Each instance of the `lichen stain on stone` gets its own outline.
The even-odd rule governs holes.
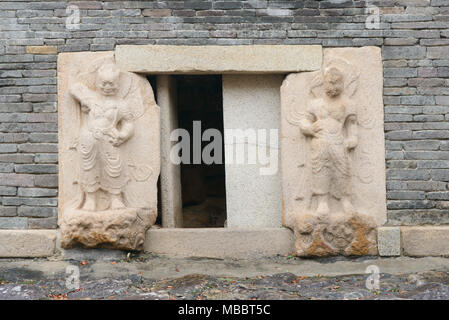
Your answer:
[[[296,239],[296,252],[297,256],[314,256],[319,257],[337,255],[341,254],[346,256],[377,255],[377,250],[376,237],[371,235],[375,232],[376,225],[373,219],[363,214],[347,214],[338,213],[325,217],[320,217],[314,214],[306,214],[299,217],[296,222],[295,233]]]

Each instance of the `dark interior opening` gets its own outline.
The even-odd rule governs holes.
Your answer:
[[[201,157],[201,163],[195,164],[193,150],[193,121],[201,121],[201,136],[206,129],[213,128],[219,130],[223,137],[223,114],[222,91],[222,79],[220,75],[205,75],[199,76],[185,75],[176,77],[177,88],[178,126],[188,131],[190,135],[190,164],[181,164],[181,181],[183,212],[183,228],[224,227],[226,216],[224,150],[223,139],[221,143],[221,163],[205,164]],[[212,141],[201,141],[201,150],[207,145]]]

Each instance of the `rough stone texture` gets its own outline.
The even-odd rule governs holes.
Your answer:
[[[255,229],[249,228],[234,229],[226,228],[204,228],[162,229],[150,228],[147,232],[144,248],[146,252],[151,252],[159,254],[167,254],[179,256],[184,256],[218,258],[230,257],[235,258],[266,256],[280,254],[288,254],[292,252],[294,241],[292,232],[285,228],[259,228]]]
[[[46,257],[54,255],[55,251],[56,241],[57,236],[55,231],[45,230],[0,230],[0,257],[4,258],[11,257]]]
[[[242,266],[238,265],[240,273],[233,277],[211,276],[209,269],[198,268],[202,274],[197,273],[184,275],[176,274],[171,278],[155,279],[141,276],[141,267],[135,267],[134,271],[139,275],[130,275],[130,262],[114,261],[116,268],[106,277],[98,278],[83,267],[84,274],[81,290],[68,289],[65,285],[64,275],[58,274],[52,279],[33,276],[19,274],[15,276],[6,268],[6,279],[0,285],[0,300],[7,300],[155,300],[188,300],[178,307],[165,309],[166,317],[175,317],[189,300],[228,300],[230,304],[232,300],[405,300],[449,300],[449,290],[447,283],[449,276],[447,271],[429,271],[421,273],[411,273],[405,272],[395,275],[382,273],[380,290],[370,290],[365,286],[367,274],[328,277],[322,275],[309,277],[293,272],[280,272],[278,263],[274,273],[267,275],[260,271],[243,278],[241,272]],[[179,259],[169,264],[172,269],[179,269]],[[221,265],[236,265],[236,261],[223,261]],[[276,316],[281,313],[274,310],[270,308],[270,315]],[[210,265],[211,260],[195,260]],[[188,311],[194,313],[195,307],[188,305]],[[106,262],[102,265],[95,263],[96,268],[105,267]],[[132,263],[142,266],[141,260]],[[151,259],[150,265],[154,266],[154,259]]]
[[[88,248],[100,247],[104,248],[128,250],[142,250],[145,239],[145,231],[156,221],[157,211],[127,208],[126,209],[110,210],[99,212],[94,212],[78,210],[70,210],[66,209],[60,222],[61,232],[61,247],[68,249],[80,244]]]
[[[156,45],[142,46],[118,45],[115,52],[117,63],[121,69],[132,72],[163,73],[244,73],[252,72],[261,73],[279,73],[317,70],[320,66],[322,57],[321,46],[314,45],[308,46],[297,46],[293,45],[285,46],[198,46],[160,46]]]
[[[62,247],[69,248],[78,242],[88,247],[100,246],[119,249],[141,250],[146,229],[154,223],[157,215],[157,183],[160,165],[159,108],[156,104],[150,84],[142,77],[114,69],[113,53],[73,53],[60,55],[58,61],[58,94],[60,103],[59,114],[59,223],[62,234]],[[102,88],[98,79],[109,79],[114,75],[113,85],[118,89],[111,95],[111,89]],[[106,124],[104,115],[107,111],[111,115]]]
[[[377,230],[377,241],[378,251],[380,256],[401,256],[401,234],[400,227],[379,227]]]
[[[281,150],[283,193],[283,224],[295,230],[297,254],[301,256],[320,256],[337,254],[352,255],[377,254],[375,227],[386,222],[384,148],[381,62],[379,49],[374,47],[352,49],[325,49],[322,71],[289,75],[283,83],[281,91]],[[330,87],[328,70],[338,73],[340,81]],[[313,131],[317,124],[323,126],[317,131]],[[333,96],[330,90],[337,92]],[[356,142],[350,147],[352,141]]]
[[[377,255],[376,230],[376,222],[370,217],[359,213],[353,214],[334,213],[328,216],[320,216],[313,214],[305,214],[298,216],[294,226],[295,236],[295,252],[297,256],[302,256],[306,257],[311,256],[316,257],[338,255],[352,256],[373,255]]]
[[[404,255],[413,256],[449,256],[449,226],[409,226],[405,227],[401,227],[401,231],[403,252]]]
[[[0,1],[0,113],[11,115],[0,123],[0,162],[17,164],[38,162],[42,142],[31,140],[32,133],[57,133],[56,64],[57,55],[53,54],[25,54],[26,46],[55,46],[59,52],[96,51],[112,51],[117,44],[142,45],[247,45],[251,44],[300,45],[316,44],[325,47],[363,46],[371,43],[382,48],[384,79],[384,91],[386,146],[388,225],[448,224],[449,220],[448,202],[440,197],[446,190],[449,153],[445,141],[449,135],[447,121],[447,104],[437,105],[436,101],[448,96],[447,79],[449,75],[449,62],[447,52],[449,29],[447,1],[373,1],[381,13],[379,29],[366,29],[365,1],[248,1],[232,2],[238,9],[227,9],[224,1],[188,1],[183,4],[179,1],[107,1],[78,2],[82,23],[79,29],[65,29],[68,1],[34,2]],[[10,172],[0,174],[0,185],[18,187],[41,187],[57,190],[57,175],[51,174]],[[3,210],[15,211],[22,205],[1,202],[0,215]],[[25,145],[17,152],[3,151],[2,144]],[[32,122],[34,115],[51,115],[40,122]],[[405,147],[406,142],[420,142],[413,151]],[[434,150],[428,150],[428,141],[433,141]],[[57,148],[51,148],[48,154],[57,155]],[[26,217],[25,219],[48,219],[41,217]],[[27,228],[29,224],[23,222],[22,227]],[[55,146],[57,141],[47,142]],[[55,208],[52,204],[43,207]],[[53,217],[53,228],[57,220]]]
[[[341,183],[334,188],[347,188],[354,208],[358,212],[369,215],[375,220],[377,225],[381,225],[386,221],[385,190],[384,140],[383,127],[382,82],[380,54],[380,49],[373,47],[349,49],[325,49],[323,70],[341,62],[340,68],[345,81],[343,93],[345,100],[347,112],[352,111],[356,118],[356,134],[357,144],[353,151],[349,151],[349,159],[348,168],[353,176]],[[281,158],[283,186],[283,207],[284,225],[293,226],[295,218],[301,211],[305,213],[314,207],[314,195],[310,189],[315,178],[310,170],[313,161],[310,157],[309,142],[300,127],[306,116],[306,108],[316,101],[322,101],[316,98],[323,96],[319,91],[323,86],[312,85],[321,74],[321,71],[309,73],[290,74],[284,81],[281,90]],[[328,205],[331,212],[342,211],[342,205],[338,202],[330,200]],[[350,106],[354,106],[355,110],[350,110]],[[336,166],[333,170],[339,170]]]
[[[238,227],[245,228],[280,227],[282,214],[281,201],[281,185],[279,163],[279,143],[278,130],[272,139],[269,129],[279,129],[280,104],[279,89],[284,77],[280,75],[223,75],[223,110],[225,137],[226,207],[227,217],[227,227],[231,228]],[[243,129],[241,138],[232,138],[230,129]],[[263,130],[264,135],[259,135],[259,130]],[[267,159],[260,157],[261,153]],[[238,131],[231,131],[237,135]],[[253,133],[254,139],[250,138]],[[251,156],[255,158],[252,162]],[[247,134],[244,130],[249,130]],[[225,136],[229,134],[229,139]]]

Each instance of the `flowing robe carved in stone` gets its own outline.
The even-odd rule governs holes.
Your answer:
[[[356,139],[356,119],[355,110],[348,99],[332,104],[320,98],[312,100],[308,105],[306,109],[305,119],[300,122],[301,131],[306,135],[311,136],[310,143],[312,175],[312,194],[319,195],[332,194],[335,198],[340,199],[345,196],[349,196],[351,192],[351,176],[349,150],[346,140]],[[318,126],[322,129],[312,136],[308,130],[312,126]]]
[[[87,116],[87,121],[81,124],[77,149],[80,155],[80,183],[83,190],[87,192],[95,192],[101,189],[113,194],[119,194],[129,180],[120,153],[119,145],[114,144],[113,138],[119,134],[119,129],[118,125],[125,121],[128,125],[132,125],[133,117],[130,109],[125,100],[121,99],[106,99],[79,83],[71,89],[71,94],[79,100],[81,105],[88,107]]]
[[[160,169],[160,113],[150,84],[144,76],[120,70],[115,64],[113,52],[98,52],[94,53],[70,53],[62,54],[58,57],[59,145],[59,223],[61,230],[61,246],[66,249],[81,245],[88,248],[98,247],[127,250],[142,250],[144,245],[146,230],[155,223],[157,215],[157,185]]]
[[[382,65],[380,49],[370,48],[325,49],[322,69],[314,72],[291,74],[286,77],[281,88],[281,158],[283,201],[283,224],[294,231],[295,239],[295,251],[298,256],[359,255],[371,255],[377,253],[376,235],[376,226],[385,222],[385,172],[383,128],[382,79]]]

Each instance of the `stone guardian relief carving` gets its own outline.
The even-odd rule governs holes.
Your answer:
[[[322,69],[316,72],[292,74],[285,79],[281,89],[281,153],[283,196],[283,219],[284,225],[294,230],[296,254],[300,256],[355,255],[377,255],[376,227],[385,222],[385,173],[383,129],[382,68],[379,49],[374,47],[359,48],[325,49]]]
[[[143,77],[132,73],[120,71],[115,64],[113,53],[73,53],[61,54],[58,59],[59,141],[60,168],[59,175],[60,192],[59,201],[59,221],[62,237],[61,242],[64,249],[80,244],[86,247],[101,247],[117,249],[142,250],[146,231],[155,222],[157,214],[157,182],[159,174],[160,149],[159,151],[159,108],[155,101],[152,89],[148,81]]]

